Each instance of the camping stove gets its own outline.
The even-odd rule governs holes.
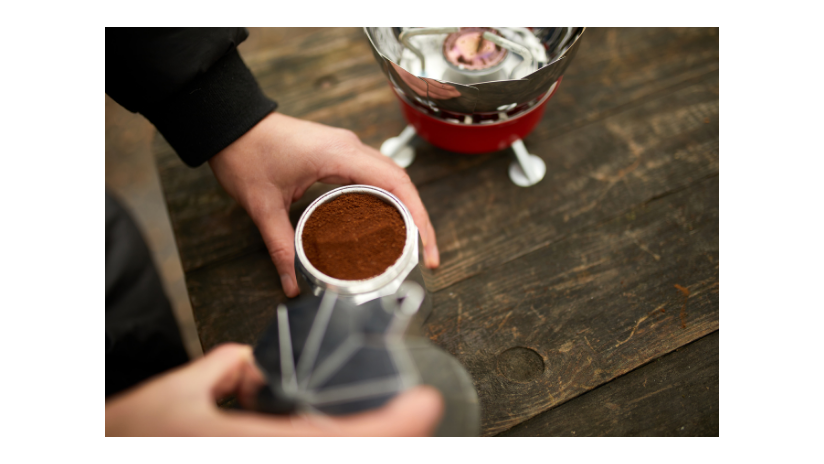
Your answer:
[[[415,152],[409,143],[416,134],[434,145],[453,152],[475,154],[512,148],[517,158],[509,167],[509,176],[515,184],[524,187],[538,183],[545,176],[546,166],[542,159],[527,152],[522,139],[533,130],[542,117],[546,104],[561,83],[563,73],[575,55],[585,28],[502,28],[480,27],[398,28],[366,27],[365,31],[375,55],[400,102],[403,115],[409,124],[400,135],[384,141],[380,151],[405,168],[414,160]]]

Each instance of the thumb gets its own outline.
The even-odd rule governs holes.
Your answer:
[[[415,186],[411,181],[407,173],[388,158],[373,148],[366,145],[359,144],[359,153],[367,156],[354,156],[345,163],[338,166],[337,170],[321,178],[321,182],[338,183],[355,183],[371,185],[384,189],[397,196],[409,210],[419,231],[424,249],[424,263],[429,268],[437,268],[440,262],[435,233],[426,209]]]
[[[198,385],[206,387],[211,400],[216,400],[232,393],[251,390],[256,386],[262,385],[264,381],[262,375],[254,365],[252,346],[232,343],[228,343],[219,346],[208,353],[202,358],[191,363],[186,369],[186,385]]]
[[[255,218],[255,222],[261,233],[271,258],[277,269],[284,292],[289,298],[296,297],[300,292],[296,278],[294,263],[295,256],[294,245],[294,230],[290,222],[287,209],[278,208],[260,218]]]

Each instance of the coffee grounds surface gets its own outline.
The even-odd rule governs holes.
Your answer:
[[[373,195],[358,193],[340,195],[331,201],[318,206],[305,223],[302,235],[304,251],[309,261],[321,272],[331,277],[346,280],[359,280],[371,278],[379,275],[396,262],[402,254],[406,240],[406,232],[405,224],[398,210]]]

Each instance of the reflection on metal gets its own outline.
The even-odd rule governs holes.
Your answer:
[[[277,326],[281,384],[285,393],[299,405],[306,404],[317,409],[321,406],[368,399],[395,394],[418,384],[419,376],[415,367],[411,361],[405,345],[401,341],[411,319],[418,310],[424,298],[424,290],[414,282],[405,282],[400,288],[397,294],[382,298],[379,305],[391,315],[378,336],[378,342],[372,342],[372,347],[365,344],[363,333],[351,332],[339,346],[318,365],[318,356],[322,342],[330,330],[329,323],[337,302],[337,294],[327,291],[323,295],[303,346],[293,352],[292,328],[285,305],[279,305],[277,312]],[[322,388],[324,381],[344,369],[353,354],[363,347],[383,349],[388,353],[394,367],[387,375],[374,379],[363,380]],[[315,375],[322,366],[323,376]],[[295,356],[298,362],[295,369]]]
[[[325,292],[319,308],[318,313],[313,322],[301,357],[296,370],[296,377],[300,379],[300,388],[307,388],[310,376],[310,371],[314,365],[318,354],[323,335],[326,331],[331,315],[332,311],[337,299],[337,294],[332,292]]]
[[[441,110],[465,114],[498,112],[498,108],[510,105],[518,106],[535,99],[547,92],[549,88],[564,72],[577,51],[584,28],[493,28],[506,40],[522,47],[524,55],[515,50],[506,57],[501,68],[491,75],[481,75],[471,72],[461,72],[444,57],[443,45],[447,33],[435,33],[429,27],[415,37],[415,29],[404,30],[397,36],[391,28],[366,27],[365,31],[376,57],[385,73],[401,95],[426,105],[437,111]],[[413,46],[414,50],[404,45],[399,36]],[[438,31],[453,30],[457,28],[438,28]],[[522,74],[520,79],[511,79]]]
[[[311,413],[321,420],[327,416],[352,414],[381,407],[401,392],[419,385],[429,385],[439,390],[445,404],[445,410],[435,436],[469,436],[479,434],[480,410],[476,391],[467,372],[454,358],[419,335],[421,322],[417,317],[426,296],[424,288],[413,282],[404,282],[396,293],[356,306],[330,291],[324,292],[322,297],[305,296],[278,307],[275,321],[264,333],[255,350],[255,359],[267,379],[267,386],[259,392],[256,407],[262,411],[278,414]]]
[[[288,314],[285,306],[281,304],[277,309],[278,331],[278,336],[280,353],[281,373],[281,383],[282,387],[285,392],[296,392],[298,389],[295,373],[295,369],[292,351],[292,344],[288,327],[289,327]]]
[[[512,79],[516,76],[524,65],[528,66],[532,66],[534,61],[533,57],[530,51],[525,47],[516,43],[485,31],[482,37],[498,45],[519,55],[522,57],[523,61],[516,66],[512,71],[509,77]]]
[[[400,35],[399,38],[405,47],[414,53],[420,59],[421,75],[425,77],[425,57],[423,53],[409,41],[410,37],[421,35],[428,35],[450,33],[459,32],[459,27],[441,27],[439,28],[420,28],[403,31]]]
[[[476,82],[497,80],[506,76],[505,70],[503,68],[507,61],[509,50],[483,37],[483,33],[489,33],[497,37],[500,33],[492,28],[480,27],[461,28],[459,32],[449,34],[443,42],[442,54],[448,66],[441,77],[442,80],[453,81],[470,84]]]

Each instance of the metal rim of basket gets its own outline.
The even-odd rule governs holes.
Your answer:
[[[322,195],[310,204],[301,216],[295,230],[295,250],[298,261],[314,284],[336,292],[342,295],[355,295],[379,290],[410,271],[413,266],[417,264],[417,254],[414,249],[416,244],[418,232],[410,213],[406,207],[399,199],[389,192],[381,188],[367,185],[356,184],[337,188]],[[303,248],[302,236],[304,227],[308,219],[317,207],[334,199],[341,195],[351,193],[364,193],[378,197],[398,210],[405,224],[406,230],[406,239],[402,253],[396,262],[380,275],[368,279],[358,280],[348,280],[338,279],[327,275],[318,270],[308,259]],[[411,267],[409,261],[415,261]]]

